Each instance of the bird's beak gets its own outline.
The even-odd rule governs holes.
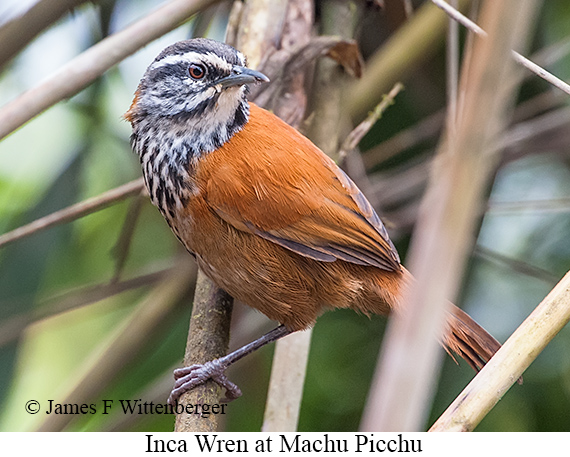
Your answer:
[[[266,83],[270,81],[268,77],[262,73],[245,67],[239,66],[234,66],[232,74],[217,81],[216,84],[224,88],[239,86],[246,84],[255,83]]]

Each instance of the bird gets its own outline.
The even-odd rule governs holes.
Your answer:
[[[231,364],[264,345],[291,333],[312,327],[321,313],[334,308],[349,308],[366,315],[376,314],[385,315],[402,310],[404,292],[414,281],[412,275],[405,269],[384,225],[368,200],[346,173],[306,137],[271,113],[248,100],[249,85],[269,83],[269,78],[260,72],[247,67],[245,56],[231,45],[205,38],[195,38],[175,43],[165,48],[147,68],[135,92],[133,102],[124,116],[132,125],[131,146],[140,159],[142,174],[152,202],[159,210],[178,239],[194,257],[199,267],[215,284],[237,299],[280,323],[277,327],[249,344],[223,357],[201,364],[174,370],[175,384],[167,402],[175,404],[183,393],[211,379],[226,389],[227,402],[241,396],[240,388],[227,378],[225,371]],[[499,343],[460,308],[449,304],[441,343],[450,355],[457,354],[476,370],[481,369],[500,347]]]

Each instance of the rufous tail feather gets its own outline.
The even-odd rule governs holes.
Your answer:
[[[457,362],[454,356],[456,354],[463,358],[474,370],[479,371],[491,358],[500,348],[501,344],[482,327],[478,324],[466,313],[456,306],[450,303],[448,307],[446,326],[441,342],[448,354]],[[404,305],[401,300],[403,299],[405,289],[411,286],[414,281],[413,276],[404,268],[402,268],[402,275],[400,279],[401,288],[395,302],[397,308]]]
[[[474,370],[479,371],[501,347],[500,343],[483,328],[473,320],[470,316],[455,305],[450,305],[446,327],[446,331],[442,338],[442,343],[447,352],[454,358],[452,352],[463,358]]]

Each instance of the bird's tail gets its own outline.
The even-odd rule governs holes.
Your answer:
[[[441,339],[441,343],[450,356],[457,362],[453,354],[455,353],[467,361],[472,368],[479,371],[501,347],[500,343],[466,313],[453,304],[449,304],[445,331]],[[402,301],[405,289],[411,286],[414,281],[413,276],[403,267],[399,274],[377,276],[376,281],[379,290],[384,291],[388,290],[393,291],[391,295],[385,295],[384,299],[390,306],[394,310],[402,309],[404,305]]]
[[[498,350],[502,345],[482,327],[478,324],[466,313],[454,305],[451,305],[448,316],[446,326],[446,331],[442,338],[442,343],[445,349],[455,361],[453,353],[458,355],[468,362],[474,370],[479,371],[485,364]]]

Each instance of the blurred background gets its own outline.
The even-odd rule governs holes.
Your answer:
[[[160,290],[171,271],[195,268],[149,199],[133,191],[129,197],[79,219],[41,231],[0,248],[0,431],[33,431],[50,419],[43,411],[49,399],[63,403],[72,392],[81,392],[82,403],[101,405],[101,399],[140,399],[164,402],[172,385],[172,369],[182,363],[194,288],[191,279],[166,300]],[[505,341],[570,267],[570,112],[568,96],[535,77],[526,74],[504,138],[504,152],[489,190],[488,206],[481,208],[480,227],[458,303],[500,341]],[[200,34],[223,41],[231,3],[221,2],[130,56],[71,99],[58,103],[0,142],[0,234],[139,178],[140,166],[129,145],[130,125],[122,119],[145,68],[166,45]],[[445,29],[434,38],[426,31],[430,51],[410,62],[400,79],[405,87],[360,145],[369,185],[365,192],[384,220],[405,263],[406,250],[444,119],[446,103]],[[299,424],[299,431],[357,431],[387,320],[340,310],[324,314],[315,326]],[[105,0],[90,2],[75,1],[71,11],[53,19],[28,45],[0,63],[0,107],[39,83],[77,55],[163,4],[157,0]],[[479,425],[478,431],[570,431],[570,329],[564,328],[524,374],[524,385],[515,385]],[[565,81],[570,79],[570,3],[565,0],[545,1],[529,34],[529,56]],[[229,374],[245,394],[227,407],[224,430],[259,431],[262,421],[273,347],[267,347],[235,365]],[[365,60],[383,48],[427,1],[385,0],[384,7],[362,0],[365,13],[357,28],[357,38]],[[167,415],[123,415],[116,407],[111,414],[68,416],[55,428],[73,430],[171,431],[175,418]],[[428,424],[432,424],[474,375],[469,366],[446,357]],[[238,303],[233,314],[232,348],[255,338],[274,324]],[[2,0],[0,7],[0,33],[32,7],[45,1]],[[43,410],[34,416],[25,412],[26,401],[39,400]],[[316,22],[321,18],[317,0]]]

